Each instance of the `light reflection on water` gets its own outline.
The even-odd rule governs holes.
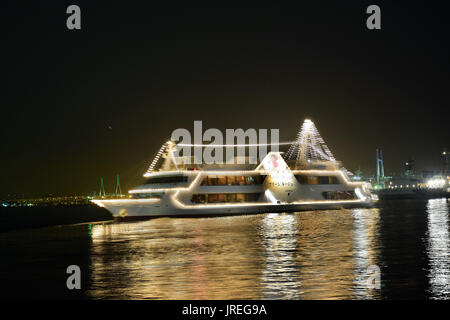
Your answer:
[[[134,223],[118,223],[93,226],[92,234],[91,261],[91,287],[87,293],[92,298],[153,299],[371,299],[379,297],[378,290],[370,290],[366,288],[367,267],[377,263],[380,248],[378,241],[379,209],[355,209],[305,212],[290,214],[274,214],[213,218],[181,219],[164,218]]]
[[[430,284],[430,288],[431,298],[437,299],[450,298],[450,247],[449,224],[449,212],[447,203],[447,199],[434,199],[428,201],[427,207],[428,219],[428,224],[427,241],[428,239],[427,252],[430,266],[428,275]]]
[[[370,299],[379,298],[380,294],[379,290],[368,286],[368,273],[369,266],[376,266],[380,268],[379,264],[378,253],[380,246],[378,238],[379,234],[379,209],[370,210],[356,209],[353,210],[354,226],[354,249],[355,271],[354,291],[357,299]]]
[[[82,224],[0,232],[0,280],[3,296],[10,298],[53,298],[192,299],[398,299],[450,299],[450,235],[449,200],[437,199],[433,200],[395,200],[383,203],[376,209],[314,211],[291,214],[274,214],[213,218],[180,219],[163,218],[134,223],[114,223]],[[77,264],[82,270],[82,290],[75,292],[66,288],[67,266]],[[381,290],[368,288],[368,268],[374,265],[381,269]]]
[[[291,214],[287,215],[269,214],[262,219],[262,225],[260,229],[260,235],[263,246],[265,249],[265,260],[261,278],[262,294],[262,298],[267,299],[298,299],[302,293],[300,289],[301,285],[299,274],[299,268],[295,262],[295,254],[297,247],[296,237],[297,233],[296,227],[298,222],[297,220],[298,216]]]

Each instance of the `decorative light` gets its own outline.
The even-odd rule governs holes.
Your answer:
[[[306,162],[309,160],[317,160],[336,161],[333,155],[323,140],[314,124],[310,119],[306,119],[303,124],[297,136],[296,142],[292,144],[286,154],[286,159],[293,160],[298,160]]]
[[[365,201],[366,199],[366,198],[362,193],[360,188],[355,188],[355,193],[360,200]]]
[[[177,146],[184,147],[215,147],[213,148],[220,147],[249,147],[262,146],[283,145],[291,145],[297,141],[291,141],[289,142],[268,143],[247,144],[196,144],[191,144],[183,143],[177,144]]]
[[[118,199],[98,200],[94,199],[90,200],[92,202],[101,207],[105,207],[105,203],[106,205],[110,204],[114,205],[121,204],[146,204],[159,202],[161,200],[158,198],[148,198],[146,199]]]
[[[286,155],[286,159],[290,159],[303,160],[309,162],[312,160],[323,160],[336,162],[336,160],[316,128],[313,122],[309,119],[305,119],[295,141],[285,142],[278,142],[277,145],[291,145]],[[170,140],[163,144],[143,177],[147,176],[153,172],[154,168],[167,147],[170,149],[177,146],[183,147],[187,146],[194,147],[210,147],[210,144],[177,144]],[[275,144],[273,143],[259,143],[257,144],[226,144],[214,145],[214,147],[242,147],[265,146],[270,146]],[[171,156],[176,168],[178,166],[172,153]],[[349,175],[354,175],[344,168],[341,169]]]
[[[273,194],[268,188],[265,192],[266,197],[273,203],[276,204],[278,203],[278,201]]]
[[[144,177],[148,174],[152,173],[155,166],[160,158],[162,154],[165,150],[168,143],[166,143],[162,145],[147,171],[145,175],[144,173]]]

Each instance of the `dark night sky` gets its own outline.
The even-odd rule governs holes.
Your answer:
[[[375,148],[383,148],[386,173],[400,172],[409,154],[415,157],[418,169],[439,169],[442,147],[449,147],[448,110],[450,100],[449,75],[449,34],[448,9],[439,2],[396,1],[390,4],[378,1],[298,1],[296,7],[286,7],[274,3],[251,7],[179,7],[153,7],[129,1],[114,5],[108,2],[56,1],[43,4],[11,1],[1,3],[1,68],[4,81],[1,96],[1,147],[0,199],[18,193],[29,196],[90,193],[97,190],[100,176],[104,176],[107,193],[113,191],[116,173],[120,173],[123,190],[137,183],[160,146],[176,128],[193,129],[193,120],[203,120],[204,128],[280,128],[281,140],[292,141],[305,117],[311,118],[337,159],[342,160],[347,168],[354,171],[360,166],[364,173],[371,174],[375,169]],[[371,4],[379,4],[382,12],[382,30],[370,31],[366,28],[366,7]],[[66,27],[66,6],[78,4],[82,11],[82,31],[69,31]]]

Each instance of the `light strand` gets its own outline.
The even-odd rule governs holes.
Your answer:
[[[185,144],[187,143],[178,144],[175,146],[188,147],[209,147],[213,148],[220,147],[243,147],[262,146],[283,145],[291,145],[294,143],[298,143],[295,141],[292,141],[288,142],[268,143],[248,144]]]

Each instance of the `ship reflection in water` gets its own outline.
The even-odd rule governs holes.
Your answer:
[[[440,299],[446,298],[448,299],[450,295],[450,247],[449,224],[449,211],[446,199],[434,199],[428,201],[427,207],[428,219],[428,231],[427,238],[428,242],[427,251],[430,267],[429,272],[430,290],[431,298]]]
[[[135,223],[96,224],[92,229],[91,266],[91,286],[87,293],[92,298],[154,299],[372,299],[380,298],[379,290],[368,288],[368,267],[378,264],[380,245],[378,240],[379,224],[379,209],[355,209],[306,212],[291,214],[277,214],[195,219],[157,219]]]

